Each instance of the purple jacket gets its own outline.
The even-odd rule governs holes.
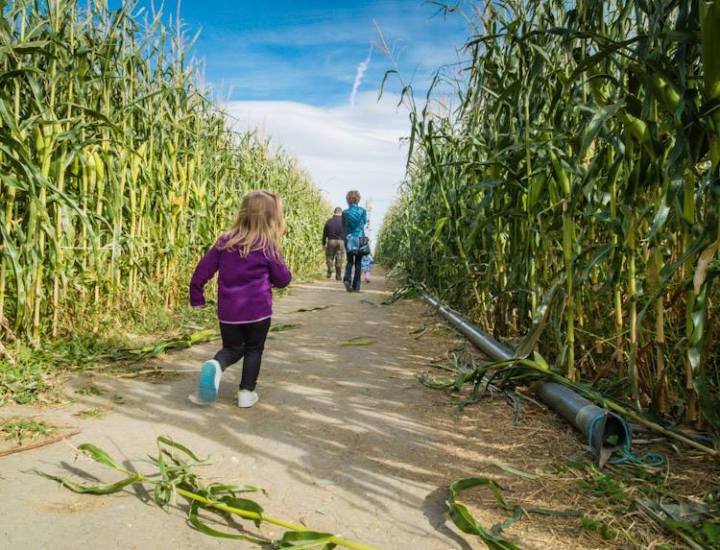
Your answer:
[[[193,307],[202,307],[205,303],[203,289],[206,283],[219,271],[218,282],[218,317],[220,322],[235,324],[249,323],[269,318],[272,314],[272,298],[271,287],[284,288],[290,283],[292,276],[282,259],[276,260],[266,256],[262,250],[251,251],[244,259],[237,250],[222,250],[218,248],[219,240],[198,264],[190,281],[190,302]]]

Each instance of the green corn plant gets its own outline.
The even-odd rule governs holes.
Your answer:
[[[137,316],[162,303],[172,309],[186,301],[186,288],[193,264],[231,222],[243,192],[253,188],[265,188],[281,194],[287,205],[286,261],[299,276],[314,273],[319,259],[311,243],[326,214],[327,205],[304,171],[291,159],[251,133],[237,134],[200,84],[199,66],[186,54],[193,42],[165,23],[161,13],[146,17],[131,1],[111,12],[104,2],[79,3],[69,0],[14,0],[1,3],[4,16],[0,23],[0,173],[0,319],[7,319],[17,335],[36,346],[76,331],[80,323],[92,328],[98,315],[115,310],[120,321],[128,310]]]
[[[389,266],[401,266],[406,273],[487,330],[499,336],[517,336],[529,330],[538,297],[557,284],[564,289],[564,300],[556,300],[538,346],[543,355],[569,378],[606,384],[605,377],[619,379],[622,396],[638,411],[649,408],[658,413],[713,427],[720,400],[720,354],[708,343],[718,338],[718,292],[712,284],[715,265],[706,252],[720,234],[717,204],[718,128],[718,2],[706,0],[700,2],[515,0],[502,5],[468,3],[464,15],[470,22],[460,77],[455,80],[455,109],[435,109],[433,103],[439,95],[447,105],[448,84],[430,91],[427,107],[403,95],[410,110],[411,135],[407,179],[380,232],[377,257]],[[692,284],[701,261],[705,266],[705,285]],[[461,10],[452,6],[449,17]]]
[[[701,0],[700,5],[701,15],[700,13],[702,38],[702,55],[705,97],[706,101],[711,102],[720,99],[720,39],[718,39],[718,29],[720,29],[720,3],[716,0]],[[711,115],[714,130],[710,138],[710,156],[713,168],[717,167],[720,162],[720,113],[716,107]]]
[[[318,548],[331,549],[339,546],[355,550],[373,550],[371,547],[327,533],[318,532],[267,514],[258,503],[246,497],[248,493],[258,492],[258,488],[251,485],[226,484],[216,482],[205,485],[193,469],[204,461],[184,445],[166,436],[159,436],[156,441],[158,450],[155,457],[150,457],[158,472],[143,474],[123,468],[105,451],[90,443],[80,444],[78,451],[98,463],[126,476],[121,480],[109,483],[87,484],[78,483],[69,479],[42,472],[36,472],[41,476],[56,481],[62,486],[76,493],[92,495],[107,495],[119,492],[131,485],[139,484],[152,486],[153,501],[164,510],[180,496],[188,502],[188,523],[199,532],[218,538],[241,540],[265,546],[271,544],[273,548]],[[253,522],[258,529],[264,522],[288,530],[279,540],[273,541],[261,535],[221,531],[212,527],[199,516],[201,511],[233,516]]]

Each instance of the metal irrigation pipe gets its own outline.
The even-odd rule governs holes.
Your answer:
[[[538,385],[536,392],[539,399],[566,419],[587,438],[597,464],[602,468],[615,451],[629,450],[631,443],[630,431],[625,420],[617,414],[597,406],[569,388],[554,382],[544,382]],[[513,350],[499,342],[455,311],[444,305],[436,298],[425,292],[421,292],[422,299],[432,306],[457,330],[466,337],[493,361],[507,361],[518,358]]]
[[[509,348],[498,342],[474,324],[464,318],[457,312],[444,305],[437,299],[431,295],[425,292],[421,292],[422,299],[432,306],[457,330],[464,335],[490,358],[494,361],[505,361],[510,360],[516,357],[515,352]]]

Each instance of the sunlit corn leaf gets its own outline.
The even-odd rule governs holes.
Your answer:
[[[303,526],[293,524],[267,514],[257,502],[235,496],[235,493],[258,490],[255,486],[249,485],[214,483],[205,486],[192,470],[198,463],[197,457],[184,446],[165,435],[158,438],[158,456],[151,461],[159,468],[159,472],[145,475],[135,474],[113,484],[80,484],[58,476],[37,472],[41,476],[48,478],[75,492],[102,495],[116,492],[133,483],[140,483],[153,487],[153,501],[169,513],[168,505],[175,502],[176,496],[181,496],[188,501],[188,522],[194,529],[213,537],[245,540],[258,544],[266,545],[271,541],[259,535],[242,532],[232,533],[213,528],[200,518],[200,512],[204,510],[214,513],[229,515],[251,520],[259,527],[264,523],[279,526],[288,531],[278,543],[277,547],[298,549],[315,547],[332,548],[338,545],[345,545],[350,548],[374,550],[368,546],[337,538],[330,534],[315,532]],[[163,455],[175,456],[162,446],[167,445],[194,458],[195,462],[191,463],[175,461],[175,466],[164,463]],[[100,452],[94,452],[101,462],[113,468],[112,463]],[[98,448],[90,445],[93,450]]]
[[[592,118],[586,125],[578,154],[580,157],[584,156],[591,144],[596,138],[608,120],[615,115],[622,106],[623,105],[618,104],[596,108]]]
[[[444,389],[452,387],[455,383],[455,379],[436,379],[432,377],[425,373],[422,373],[418,379],[420,383],[432,389]]]
[[[110,456],[110,455],[103,450],[89,443],[84,443],[78,446],[78,449],[94,460],[120,472],[126,473],[126,470],[116,463]]]
[[[199,512],[203,507],[197,502],[191,502],[188,514],[188,522],[193,528],[202,533],[217,538],[221,538],[239,540],[244,540],[258,544],[266,544],[270,541],[250,534],[238,533],[228,533],[211,527],[199,518]]]
[[[694,308],[691,318],[692,322],[692,328],[687,355],[689,363],[694,373],[693,383],[699,397],[700,407],[706,419],[719,434],[720,432],[720,410],[709,382],[710,374],[707,366],[703,359],[706,352],[706,342],[708,330],[707,317],[707,302],[709,291],[714,280],[720,273],[720,267],[715,259],[713,268],[711,266],[720,242],[716,241],[705,249],[700,256],[696,270],[693,277],[693,282],[696,294]]]
[[[153,490],[153,501],[161,508],[166,508],[173,500],[175,494],[174,485],[166,480],[167,471],[165,472],[161,481],[158,481]]]
[[[512,543],[503,539],[497,535],[494,535],[484,529],[463,503],[458,501],[457,497],[460,492],[469,488],[479,486],[486,486],[490,488],[497,501],[499,499],[503,502],[499,487],[492,479],[481,477],[474,478],[465,478],[452,483],[449,488],[449,497],[447,503],[450,516],[456,526],[463,532],[479,536],[486,546],[492,550],[519,550],[519,547]],[[506,522],[515,517],[513,514]]]
[[[262,522],[263,508],[257,503],[251,500],[227,495],[220,498],[220,501],[233,508],[256,514],[260,517],[254,521],[259,528]]]
[[[201,459],[196,456],[193,452],[183,445],[166,436],[157,436],[157,443],[159,448],[164,445],[174,448],[182,452],[197,462],[204,462],[208,459]]]
[[[547,362],[541,354],[537,351],[536,351],[534,352],[533,353],[533,360],[539,365],[543,368],[550,371],[550,367]]]
[[[81,484],[74,482],[62,477],[53,475],[38,471],[36,473],[48,479],[56,481],[68,489],[76,493],[100,495],[104,495],[116,493],[129,485],[140,482],[143,478],[136,474],[130,476],[117,482],[109,484]]]

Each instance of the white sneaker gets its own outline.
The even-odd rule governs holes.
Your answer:
[[[242,389],[238,391],[238,399],[237,403],[238,407],[243,408],[247,408],[251,407],[256,404],[259,399],[258,395],[255,391],[243,390]]]

